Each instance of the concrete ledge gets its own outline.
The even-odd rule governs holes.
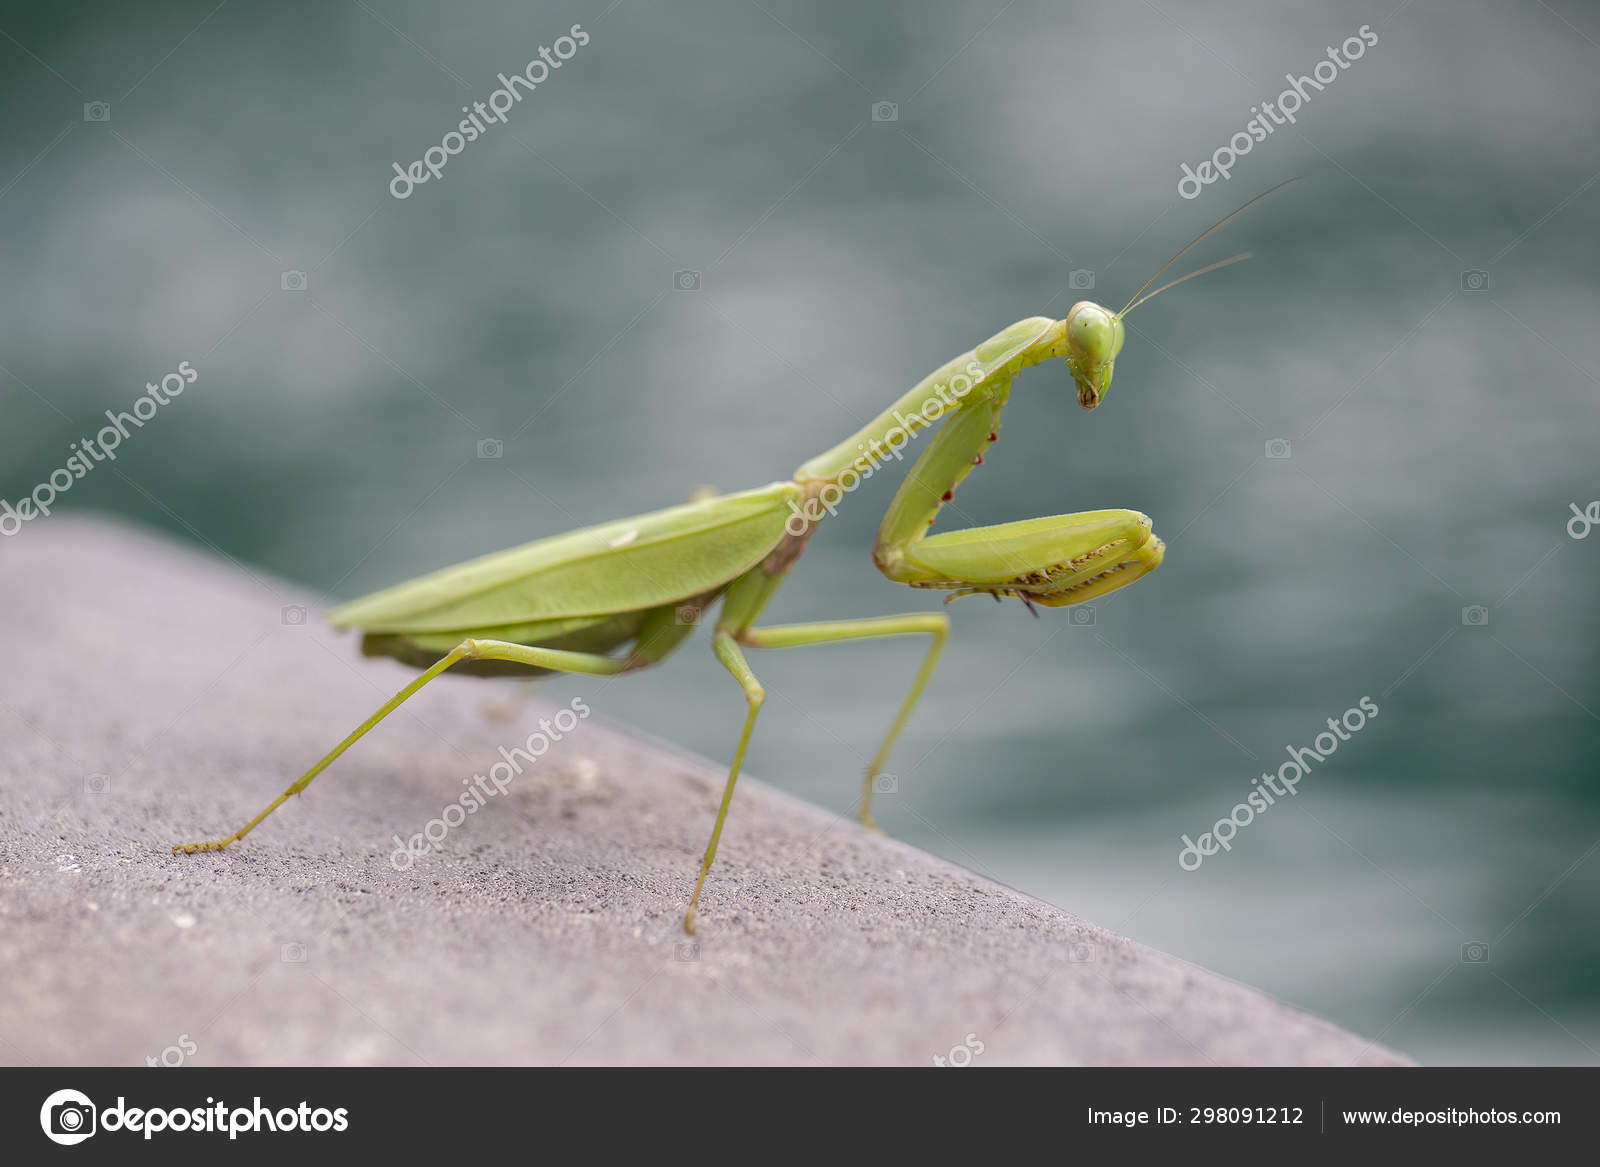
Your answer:
[[[464,787],[576,694],[602,710],[604,681],[565,680],[508,722],[485,714],[509,695],[503,685],[445,677],[387,722],[243,844],[220,855],[170,856],[170,843],[214,838],[240,825],[412,674],[392,663],[359,659],[353,640],[319,624],[320,601],[275,579],[123,526],[59,515],[0,542],[0,636],[8,650],[0,707],[0,1062],[139,1064],[150,1058],[205,1064],[928,1064],[974,1037],[974,1064],[1396,1064],[1397,1055],[1245,988],[744,778],[703,905],[699,949],[687,948],[679,923],[723,779],[719,766],[636,740],[592,716],[449,834],[440,851],[397,871],[393,837],[420,833]],[[309,608],[308,624],[283,623],[290,605]]]

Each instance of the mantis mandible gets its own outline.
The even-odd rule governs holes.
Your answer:
[[[942,611],[761,627],[757,619],[806,548],[813,531],[854,484],[926,429],[943,424],[907,474],[878,530],[872,560],[888,579],[916,588],[1018,599],[1037,616],[1035,606],[1064,607],[1101,597],[1150,573],[1163,561],[1164,546],[1144,514],[1126,509],[1057,515],[929,535],[938,512],[996,439],[1013,380],[1024,368],[1063,357],[1084,410],[1095,410],[1105,397],[1124,338],[1124,315],[1167,288],[1248,257],[1249,252],[1209,265],[1141,296],[1150,283],[1204,238],[1296,179],[1261,194],[1199,235],[1153,275],[1118,313],[1081,300],[1061,320],[1039,317],[1020,320],[932,373],[859,431],[798,468],[791,479],[570,532],[455,565],[341,605],[328,613],[331,624],[361,632],[363,655],[391,657],[422,671],[246,825],[223,840],[174,846],[174,852],[220,851],[245,836],[394,710],[446,670],[493,676],[569,673],[612,678],[660,663],[682,644],[710,604],[722,603],[713,632],[713,652],[742,689],[747,710],[683,926],[693,934],[699,900],[710,870],[765,691],[746,657],[746,649],[780,649],[885,637],[928,637],[929,647],[879,749],[868,765],[858,814],[863,825],[877,831],[870,808],[875,783],[939,660],[950,622]]]

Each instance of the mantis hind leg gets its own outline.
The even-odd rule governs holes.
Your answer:
[[[490,640],[467,639],[427,669],[376,711],[246,825],[223,839],[207,842],[175,845],[172,851],[190,854],[202,851],[220,851],[243,838],[293,795],[299,794],[325,769],[356,742],[429,682],[460,662],[472,660],[513,662],[551,670],[601,676],[614,675],[635,666],[630,659],[550,649]]]

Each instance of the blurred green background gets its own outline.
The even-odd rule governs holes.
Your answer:
[[[344,597],[501,546],[683,500],[698,483],[733,489],[786,477],[938,365],[1014,320],[1092,297],[1114,307],[1188,238],[1256,193],[1296,173],[1311,179],[1203,244],[1178,272],[1249,247],[1258,259],[1184,286],[1139,309],[1105,406],[1083,414],[1059,365],[1018,381],[1001,445],[943,518],[948,527],[1119,505],[1147,511],[1170,546],[1162,571],[1095,607],[1092,623],[967,599],[945,661],[898,753],[878,817],[893,834],[1434,1063],[1600,1061],[1600,823],[1596,576],[1600,539],[1574,540],[1564,524],[1600,494],[1597,461],[1600,13],[1586,3],[1126,3],[491,2],[207,3],[4,5],[0,21],[0,499],[24,496],[148,382],[189,360],[200,380],[59,502],[62,509],[111,511]],[[763,655],[757,664],[770,693],[749,772],[842,812],[922,650],[909,643]],[[899,475],[881,474],[848,500],[767,613],[772,622],[936,608],[877,575],[867,551]],[[609,685],[561,680],[606,716],[725,760],[743,707],[701,635],[664,671]],[[1199,836],[1247,794],[1252,778],[1366,695],[1382,714],[1198,872],[1178,868],[1179,835]],[[430,182],[396,201],[388,179],[575,23],[591,42]],[[1186,201],[1176,180],[1364,23],[1379,41],[1220,181]]]

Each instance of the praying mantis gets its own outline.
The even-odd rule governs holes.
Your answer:
[[[1129,585],[1159,567],[1166,550],[1146,515],[1132,510],[1089,510],[929,535],[939,511],[996,440],[1013,381],[1021,371],[1046,360],[1064,359],[1083,409],[1095,410],[1105,398],[1124,339],[1124,317],[1143,302],[1181,282],[1250,257],[1248,252],[1209,265],[1142,295],[1154,280],[1211,233],[1297,180],[1291,179],[1252,200],[1196,237],[1144,283],[1119,313],[1079,300],[1060,321],[1042,316],[1021,320],[936,370],[855,433],[798,468],[790,479],[573,531],[458,564],[338,606],[328,614],[332,625],[361,632],[363,655],[391,657],[422,671],[240,830],[218,841],[175,845],[173,852],[220,851],[243,838],[387,716],[446,670],[492,676],[564,673],[613,678],[663,662],[688,638],[708,608],[720,601],[711,647],[742,691],[747,710],[683,925],[690,934],[765,693],[745,650],[790,648],[878,638],[928,637],[928,649],[882,743],[867,767],[858,817],[876,831],[871,809],[874,785],[937,665],[950,630],[949,616],[939,611],[764,627],[756,622],[799,559],[818,525],[857,484],[925,430],[940,427],[909,471],[879,527],[872,560],[888,579],[914,588],[1018,599],[1031,611],[1083,603]]]

